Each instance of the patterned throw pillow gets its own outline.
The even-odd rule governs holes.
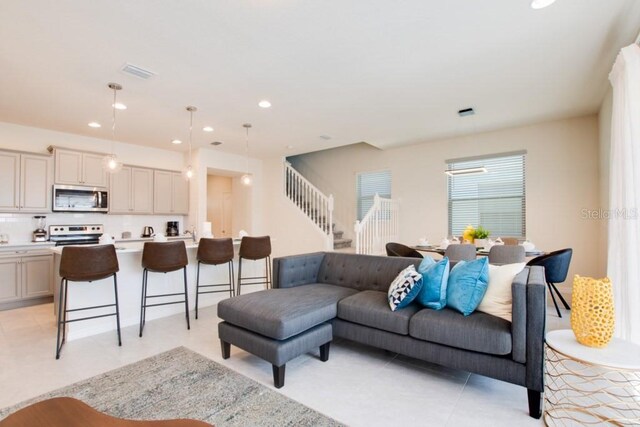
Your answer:
[[[422,275],[418,273],[413,265],[410,266],[401,271],[391,284],[388,291],[388,299],[390,307],[393,312],[410,304],[420,291],[422,287]]]

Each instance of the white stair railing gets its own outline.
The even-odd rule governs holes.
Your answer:
[[[286,197],[299,207],[299,208],[318,228],[326,237],[326,250],[333,249],[333,217],[334,201],[332,195],[326,196],[287,162],[285,160],[284,167],[284,191]]]
[[[392,199],[381,198],[376,193],[373,205],[361,221],[356,221],[354,229],[355,233],[356,249],[357,254],[380,255],[385,254],[385,245],[389,242],[398,240],[399,230],[399,203]]]

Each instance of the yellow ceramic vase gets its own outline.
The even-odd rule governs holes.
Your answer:
[[[578,342],[587,346],[599,348],[605,347],[613,337],[615,320],[612,284],[608,278],[597,279],[575,275],[573,283],[571,317],[571,326]]]

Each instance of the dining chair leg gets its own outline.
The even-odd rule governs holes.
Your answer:
[[[554,295],[553,288],[549,285],[551,284],[547,283],[550,295],[551,295],[552,299],[553,302],[559,318],[563,317],[559,309],[556,299]]]
[[[557,288],[555,284],[550,282],[551,287],[553,288],[563,304],[565,308],[565,309],[570,310],[570,306],[569,305],[564,298]]]

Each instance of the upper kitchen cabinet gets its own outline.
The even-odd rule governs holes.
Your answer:
[[[189,183],[180,172],[175,172],[154,170],[154,213],[159,214],[188,214],[189,206]]]
[[[140,168],[128,166],[124,166],[120,172],[111,175],[110,180],[110,213],[137,214],[153,214],[153,199],[154,171],[151,169]]]
[[[3,184],[0,188],[0,212],[31,212],[36,213],[49,212],[51,208],[51,191],[52,161],[50,156],[26,153],[0,151],[0,180]]]
[[[79,185],[99,187],[108,187],[108,176],[102,165],[103,155],[97,154],[74,151],[55,148],[55,183],[66,185]]]

